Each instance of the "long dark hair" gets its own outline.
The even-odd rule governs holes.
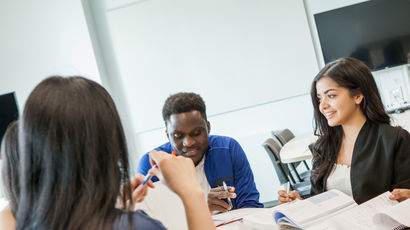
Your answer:
[[[112,225],[119,211],[115,209],[116,200],[120,195],[120,182],[127,183],[122,196],[123,205],[127,197],[131,197],[131,189],[129,185],[128,164],[128,155],[126,141],[120,119],[112,99],[105,89],[93,81],[80,77],[51,77],[42,81],[32,92],[26,102],[20,126],[19,135],[21,158],[21,193],[19,206],[17,214],[17,229],[112,229]]]
[[[321,79],[326,77],[334,81],[341,87],[348,89],[351,96],[357,95],[359,93],[363,94],[363,99],[360,105],[361,110],[369,122],[390,124],[390,118],[384,109],[380,95],[375,81],[368,67],[362,62],[354,58],[341,58],[326,65],[315,77],[311,86],[311,97],[314,110],[314,134],[320,136],[311,149],[313,156],[312,164],[313,164],[311,176],[312,188],[318,192],[324,191],[325,187],[325,183],[324,178],[330,171],[333,164],[337,159],[337,155],[340,149],[343,135],[343,131],[341,126],[330,127],[326,119],[319,110],[319,102],[317,98],[316,83]]]
[[[15,216],[18,205],[18,200],[20,192],[19,185],[19,163],[18,140],[17,141],[18,134],[18,130],[17,121],[10,124],[3,138],[1,150],[3,162],[2,163],[2,177],[5,189],[6,197],[8,198],[10,207],[13,214]]]

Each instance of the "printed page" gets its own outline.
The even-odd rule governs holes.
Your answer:
[[[239,219],[242,219],[242,221],[247,223],[256,222],[263,222],[269,224],[274,224],[273,218],[272,217],[274,209],[272,208],[244,208],[242,209],[238,209],[234,210],[224,213],[213,215],[212,218],[216,226],[225,223]],[[270,226],[274,226],[276,225],[272,225]]]
[[[337,213],[345,211],[357,205],[356,204],[353,199],[349,196],[337,190],[329,190],[329,191],[322,193],[307,199],[296,202],[293,202],[288,205],[278,206],[277,210],[285,214],[288,218],[301,227],[306,228],[317,223],[329,218]]]
[[[408,199],[395,205],[389,209],[381,213],[376,214],[373,218],[373,221],[375,225],[379,227],[379,229],[392,229],[391,226],[401,225],[401,224],[405,226],[410,227],[410,199]]]
[[[346,229],[347,225],[350,229],[367,230],[377,229],[377,226],[373,222],[373,216],[378,213],[390,208],[399,202],[393,201],[388,198],[391,193],[390,192],[386,192],[346,212],[342,213],[327,221],[327,225],[329,226],[329,229]],[[398,226],[390,226],[390,229],[393,229]]]

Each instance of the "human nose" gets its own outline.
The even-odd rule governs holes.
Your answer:
[[[183,145],[187,147],[189,147],[193,145],[195,141],[194,140],[193,138],[187,135],[184,139],[183,141]]]
[[[327,99],[323,98],[320,100],[319,107],[320,111],[322,111],[327,108],[328,108],[329,105]]]

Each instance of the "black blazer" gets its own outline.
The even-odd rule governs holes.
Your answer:
[[[366,121],[360,131],[355,143],[352,157],[350,178],[351,182],[353,198],[359,204],[364,202],[386,191],[390,191],[396,188],[405,188],[410,189],[410,133],[400,127],[394,127],[387,124],[378,124]],[[323,186],[322,191],[316,191],[312,188],[312,195],[325,191],[327,179],[333,167],[330,167],[327,174],[323,179]],[[336,162],[332,162],[331,166]]]

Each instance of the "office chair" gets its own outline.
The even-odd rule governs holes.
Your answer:
[[[296,162],[290,163],[290,166],[295,173],[298,180],[301,181],[309,180],[310,176],[310,169],[308,165],[305,160],[304,160],[300,162]],[[288,129],[284,129],[282,130],[272,131],[272,136],[276,138],[279,142],[281,146],[285,145],[288,142],[295,137],[293,133]],[[297,170],[297,168],[301,162],[303,162],[307,170],[301,173],[300,174]]]
[[[282,163],[280,160],[279,154],[281,147],[273,138],[268,138],[262,145],[268,154],[268,155],[272,162],[280,183],[280,184],[284,184],[290,182],[291,189],[296,190],[302,197],[306,197],[310,195],[310,182],[309,180],[298,182],[296,182],[289,169],[287,164]]]

